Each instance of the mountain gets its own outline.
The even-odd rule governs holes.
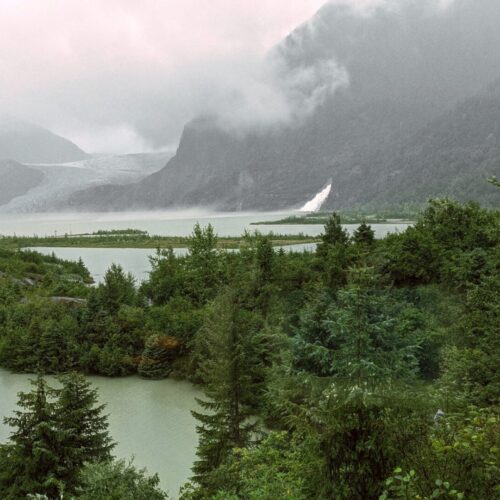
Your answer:
[[[450,196],[462,200],[476,199],[491,206],[498,206],[500,199],[499,190],[485,181],[493,175],[500,176],[500,79],[485,91],[460,103],[450,111],[444,114],[421,129],[400,147],[393,151],[381,151],[379,155],[372,157],[371,162],[365,166],[366,179],[373,179],[370,187],[361,179],[357,179],[357,189],[351,188],[351,196],[355,199],[361,197],[363,192],[370,192],[370,197],[365,200],[374,206],[380,206],[390,200],[394,203],[417,202],[424,200],[431,196],[437,197]]]
[[[35,187],[43,181],[43,174],[36,170],[12,160],[0,160],[0,177],[2,180],[0,183],[0,205],[6,204],[13,199],[18,196],[26,194],[29,190]]]
[[[24,163],[61,163],[82,160],[89,156],[72,142],[49,131],[39,126],[13,119],[2,119],[0,122],[0,159],[9,159]]]
[[[453,194],[463,197],[473,196],[480,201],[490,200],[492,195],[484,181],[484,175],[498,173],[496,114],[487,108],[496,109],[497,95],[484,90],[500,76],[500,2],[496,0],[456,0],[446,10],[433,0],[401,0],[364,14],[328,3],[309,21],[295,30],[269,54],[269,64],[275,64],[278,84],[290,105],[289,119],[244,127],[216,116],[198,118],[185,126],[177,153],[164,169],[130,186],[102,186],[76,194],[71,201],[75,207],[114,209],[204,205],[226,210],[275,209],[301,206],[331,181],[333,189],[324,206],[330,208],[408,200],[422,201],[432,194]],[[490,146],[487,160],[476,153]]]
[[[83,189],[111,183],[118,185],[123,185],[135,182],[161,169],[173,155],[165,153],[147,153],[116,155],[99,155],[80,161],[58,164],[31,164],[29,170],[32,174],[32,178],[37,181],[29,192],[20,190],[12,191],[12,196],[0,201],[0,212],[44,212],[58,210],[69,207],[74,193]],[[25,167],[15,162],[9,162],[18,166],[18,171],[13,170],[14,180],[21,181]]]

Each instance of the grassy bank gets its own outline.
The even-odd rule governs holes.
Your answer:
[[[118,231],[99,231],[95,233],[87,234],[39,237],[35,236],[0,236],[0,247],[12,249],[31,247],[67,247],[90,248],[182,248],[188,247],[189,237],[150,235],[146,232],[135,230],[122,230]],[[273,246],[278,246],[317,242],[318,238],[306,236],[302,234],[296,235],[281,235],[269,234]],[[240,248],[244,243],[244,237],[218,237],[217,248],[226,249]]]

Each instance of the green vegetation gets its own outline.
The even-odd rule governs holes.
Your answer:
[[[411,223],[417,218],[420,211],[413,207],[410,209],[399,209],[377,210],[375,214],[367,210],[351,211],[342,211],[339,215],[343,224],[357,224],[365,222],[372,224],[380,224],[389,223],[394,221]],[[293,215],[273,221],[269,221],[253,222],[252,225],[305,225],[309,224],[316,225],[325,225],[333,214],[329,212],[316,212],[312,213],[307,213],[299,215]]]
[[[500,494],[500,374],[500,215],[495,211],[447,200],[433,200],[408,230],[376,241],[367,222],[349,237],[336,213],[329,217],[315,252],[289,253],[274,250],[271,239],[258,234],[242,236],[239,252],[223,252],[212,228],[196,226],[188,243],[189,254],[178,258],[171,249],[158,250],[151,260],[152,269],[149,279],[139,286],[118,266],[111,266],[100,286],[85,286],[88,275],[82,263],[72,265],[48,256],[3,250],[0,258],[0,365],[16,371],[68,372],[72,370],[113,376],[140,373],[144,378],[181,377],[201,385],[205,393],[195,414],[200,439],[192,479],[182,488],[182,499],[366,499],[497,498]],[[78,497],[133,498],[162,498],[155,481],[127,464],[73,455],[71,440],[63,467],[59,467],[59,447],[53,443],[72,435],[73,428],[47,423],[56,415],[71,422],[72,415],[57,409],[73,398],[51,394],[39,380],[37,395],[20,401],[27,415],[10,421],[15,428],[28,423],[34,430],[22,446],[40,442],[48,460],[32,465],[41,479],[12,491],[54,494],[62,485]],[[11,482],[23,474],[6,471],[0,479],[0,491],[10,492]],[[88,408],[96,399],[82,396],[71,406]],[[56,293],[81,301],[54,301]],[[96,425],[95,435],[103,437],[103,425]],[[29,285],[24,279],[35,274],[38,278]],[[70,271],[82,279],[68,281]]]
[[[157,476],[147,477],[145,470],[139,470],[123,461],[112,461],[111,451],[115,445],[109,436],[107,416],[103,415],[104,405],[97,406],[97,393],[82,375],[71,373],[60,378],[61,389],[51,388],[40,374],[32,383],[33,387],[31,392],[19,394],[18,408],[12,417],[5,418],[5,423],[13,428],[9,443],[0,446],[0,492],[4,500],[17,500],[23,498],[59,499],[64,498],[93,499],[165,499],[166,495],[157,488],[158,480]]]
[[[90,248],[187,248],[192,240],[188,237],[166,236],[155,236],[139,230],[99,231],[91,234],[52,236],[0,236],[0,249],[17,249],[31,247],[67,247]],[[280,246],[316,242],[317,238],[306,236],[302,234],[294,235],[271,234],[269,236],[273,246]],[[217,248],[224,249],[239,249],[245,242],[244,237],[224,237],[217,239]]]

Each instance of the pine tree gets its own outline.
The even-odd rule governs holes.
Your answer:
[[[325,294],[320,297],[301,313],[301,320],[294,339],[297,368],[305,370],[320,376],[331,376],[354,383],[385,380],[413,376],[417,367],[418,332],[414,331],[412,323],[404,320],[405,308],[411,307],[405,303],[396,303],[390,296],[375,288],[362,287],[356,284],[352,284],[338,292],[334,301]],[[366,274],[370,270],[362,270],[359,274]],[[361,278],[368,281],[368,276]]]
[[[108,434],[107,417],[102,415],[103,405],[97,406],[97,394],[82,375],[71,374],[61,377],[62,388],[58,390],[50,388],[40,374],[32,383],[35,387],[30,393],[20,393],[18,405],[21,409],[16,411],[14,417],[5,418],[5,423],[15,429],[10,438],[10,443],[0,449],[0,498],[16,500],[30,494],[44,495],[51,499],[59,499],[63,493],[73,494],[80,481],[80,473],[85,463],[111,459],[110,452],[114,446]]]
[[[352,258],[349,245],[349,236],[346,230],[342,228],[340,216],[334,212],[330,217],[325,225],[325,230],[321,237],[322,241],[318,244],[316,252],[319,268],[323,270],[323,280],[325,285],[329,288],[335,290],[346,284],[347,274],[347,270],[351,263]]]
[[[373,230],[370,225],[369,226],[364,220],[355,231],[352,238],[354,242],[359,245],[365,245],[369,246],[373,244],[375,238],[375,234]]]
[[[232,449],[248,445],[257,424],[249,422],[252,411],[252,403],[257,396],[253,382],[258,363],[253,343],[255,338],[254,322],[248,312],[239,307],[234,292],[228,291],[216,301],[206,325],[199,331],[197,350],[204,358],[200,366],[200,374],[206,384],[205,392],[208,400],[197,400],[206,413],[192,412],[194,416],[201,424],[196,427],[199,434],[198,459],[193,465],[194,479],[201,487],[210,490],[210,474],[225,461]]]
[[[324,227],[324,232],[321,236],[322,241],[318,244],[317,253],[320,256],[325,256],[328,252],[328,250],[337,245],[346,246],[349,240],[348,232],[342,227],[340,217],[337,213],[333,213],[329,218]]]
[[[54,390],[48,387],[43,377],[39,375],[36,380],[31,382],[34,388],[30,393],[19,393],[18,406],[22,409],[16,411],[14,417],[4,418],[5,423],[15,429],[10,437],[11,444],[7,445],[7,460],[3,459],[7,464],[7,470],[2,471],[0,490],[2,498],[9,499],[23,498],[29,494],[38,494],[45,495],[50,499],[59,498],[61,493],[64,489],[63,479],[68,473],[70,466],[64,462],[60,454],[61,444],[65,441],[66,433],[58,428],[54,404],[49,398],[54,395]]]
[[[217,237],[211,224],[204,229],[197,223],[194,227],[193,232],[189,241],[189,266],[191,270],[191,288],[190,293],[197,302],[201,304],[214,297],[216,287],[218,280],[217,243]]]
[[[168,376],[172,368],[171,364],[173,356],[177,351],[179,346],[179,341],[172,337],[162,337],[158,335],[152,335],[147,339],[144,351],[142,355],[138,370],[139,375],[145,378],[156,379],[160,379]]]
[[[104,405],[98,405],[98,397],[97,392],[85,378],[79,374],[73,373],[60,377],[62,388],[55,406],[58,427],[65,434],[65,439],[60,451],[68,467],[68,473],[64,478],[67,491],[73,492],[79,481],[78,474],[82,466],[87,462],[103,461],[111,458],[111,451],[115,445],[109,437],[107,415],[103,415]]]
[[[167,303],[174,296],[182,292],[186,285],[183,274],[182,260],[176,256],[172,248],[158,250],[155,255],[150,257],[151,270],[148,282],[143,283],[141,287],[145,292],[148,298],[156,305],[162,305]]]
[[[104,278],[104,283],[99,286],[99,291],[101,295],[102,304],[107,311],[111,313],[116,313],[122,304],[127,305],[132,305],[134,302],[136,294],[135,285],[135,280],[131,274],[132,273],[125,273],[120,265],[112,264],[110,268],[106,271]]]
[[[258,282],[261,287],[271,282],[273,278],[273,269],[274,251],[270,239],[267,237],[259,237],[257,243],[257,254]]]

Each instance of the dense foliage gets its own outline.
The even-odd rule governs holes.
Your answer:
[[[377,241],[366,222],[349,236],[335,214],[328,221],[316,252],[294,253],[274,250],[268,237],[246,234],[239,252],[220,251],[212,228],[194,227],[187,256],[178,257],[170,250],[158,251],[151,259],[150,279],[139,285],[118,266],[112,266],[99,286],[87,287],[88,274],[83,265],[66,263],[32,253],[0,253],[0,364],[15,371],[65,372],[71,370],[115,376],[138,372],[145,378],[179,376],[203,385],[205,394],[196,413],[200,442],[191,482],[183,487],[182,498],[306,499],[493,498],[499,494],[499,440],[500,228],[498,212],[448,200],[432,200],[412,227]],[[156,482],[142,484],[125,462],[101,468],[89,468],[86,475],[96,493],[115,477],[125,474],[133,484],[156,489]],[[68,273],[82,278],[68,280]]]

